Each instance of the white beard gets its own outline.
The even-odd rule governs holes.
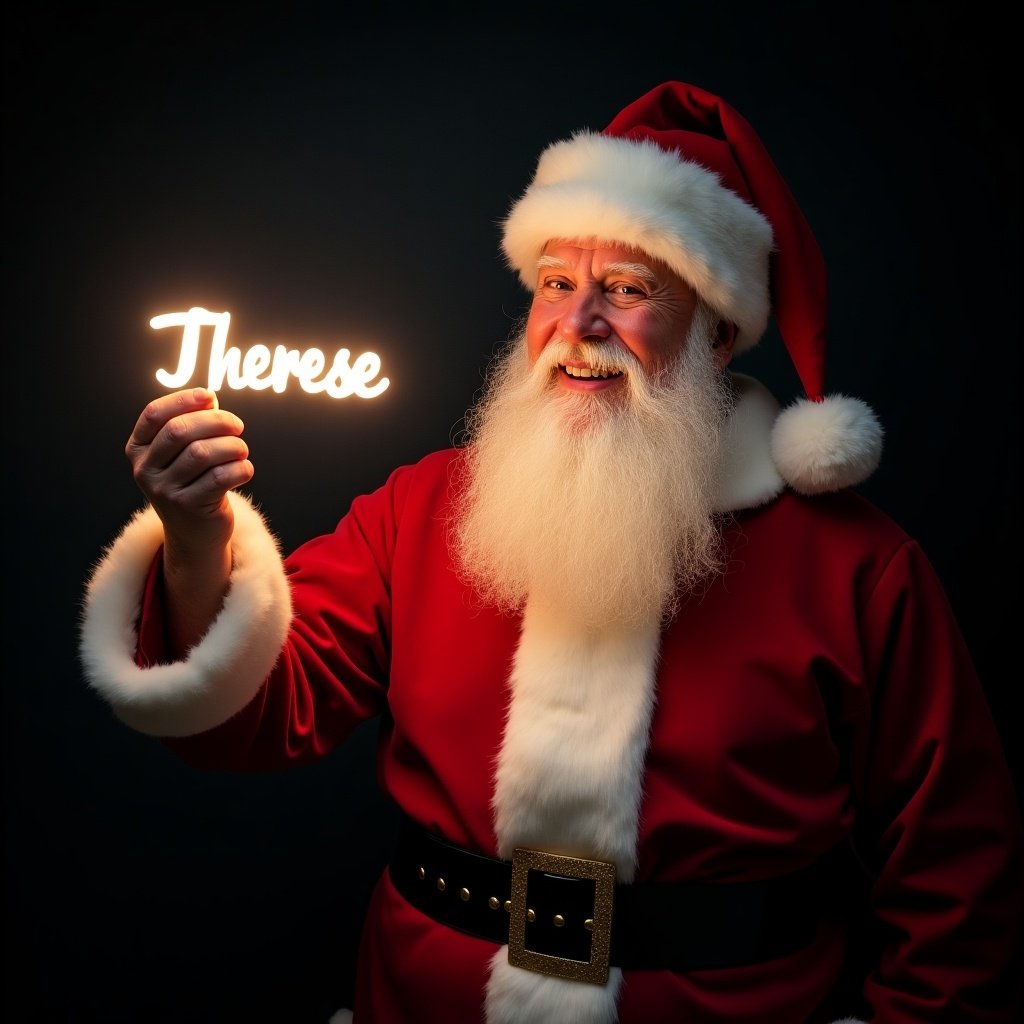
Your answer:
[[[551,606],[578,623],[591,627],[648,623],[674,614],[680,597],[720,569],[720,525],[715,513],[721,445],[719,436],[731,400],[726,375],[715,366],[711,346],[717,317],[703,305],[697,311],[679,360],[652,380],[631,353],[617,345],[549,343],[531,370],[523,336],[493,368],[485,396],[468,417],[467,488],[449,526],[459,566],[482,600],[508,612],[521,610],[528,596],[534,606]],[[627,375],[615,399],[602,392],[560,392],[554,382],[558,362],[575,357]]]

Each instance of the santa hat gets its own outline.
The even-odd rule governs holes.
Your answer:
[[[772,436],[772,456],[781,475],[794,489],[808,495],[860,484],[878,467],[883,433],[874,412],[858,398],[824,394],[827,298],[825,265],[818,245],[790,191],[751,125],[728,104],[704,90],[676,81],[656,87],[625,108],[601,134],[583,130],[548,147],[541,155],[533,180],[504,221],[503,251],[527,288],[535,287],[537,261],[549,239],[592,238],[629,245],[663,261],[718,313],[738,327],[734,351],[741,353],[759,342],[771,313],[806,394],[777,417]]]

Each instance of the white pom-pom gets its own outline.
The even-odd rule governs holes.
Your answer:
[[[834,394],[817,403],[801,398],[778,416],[773,427],[771,445],[772,456],[779,473],[794,490],[807,495],[835,491],[862,483],[877,469],[881,456],[883,431],[875,413],[860,399]]]

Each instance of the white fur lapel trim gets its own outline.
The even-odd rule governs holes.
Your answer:
[[[485,1017],[487,1024],[616,1024],[618,992],[622,981],[621,969],[612,968],[606,986],[549,977],[511,966],[507,963],[507,947],[503,947],[493,956],[485,1004]]]
[[[721,512],[732,512],[767,504],[780,494],[785,484],[773,460],[771,449],[772,429],[781,409],[776,399],[764,385],[752,377],[733,373],[731,377],[737,393],[737,400],[725,428],[723,461],[716,509]]]
[[[80,634],[80,654],[89,684],[112,705],[115,714],[129,726],[147,734],[164,737],[180,737],[204,731],[226,721],[253,699],[281,652],[292,618],[291,594],[278,547],[259,512],[243,496],[229,492],[235,516],[232,576],[222,610],[202,640],[180,662],[142,667],[136,665],[137,623],[143,590],[150,566],[163,541],[162,523],[150,507],[139,511],[105,552],[88,582]]]
[[[632,881],[636,867],[638,820],[654,695],[655,668],[660,634],[660,624],[594,631],[570,621],[558,610],[528,601],[510,679],[511,697],[497,768],[493,803],[499,854],[506,859],[520,846],[615,863],[619,881]],[[614,971],[605,987],[548,978],[507,965],[505,949],[494,960],[487,993],[487,1024],[576,1021],[580,1024],[611,1024],[616,1018],[615,1008],[620,974]]]

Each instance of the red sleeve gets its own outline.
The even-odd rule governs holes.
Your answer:
[[[145,582],[138,628],[138,638],[135,662],[141,667],[167,663],[171,660],[167,624],[163,570],[163,549],[161,546],[155,555]]]
[[[878,1022],[1010,1022],[1020,1020],[1022,927],[1024,919],[1024,859],[1020,812],[1012,779],[981,685],[940,584],[918,545],[908,542],[898,551],[875,586],[864,616],[865,657],[874,681],[870,729],[860,736],[855,752],[866,854],[877,872],[871,895],[872,908],[884,932],[883,957],[864,988]]]
[[[161,741],[192,766],[208,770],[269,771],[317,760],[340,744],[358,723],[382,712],[386,708],[391,636],[390,572],[395,540],[411,469],[398,469],[378,492],[357,498],[333,533],[315,538],[298,548],[285,562],[292,593],[294,617],[289,635],[277,664],[257,695],[243,710],[218,727],[187,738]],[[159,632],[155,622],[145,621],[146,640]],[[155,615],[158,602],[152,600],[147,609]]]

